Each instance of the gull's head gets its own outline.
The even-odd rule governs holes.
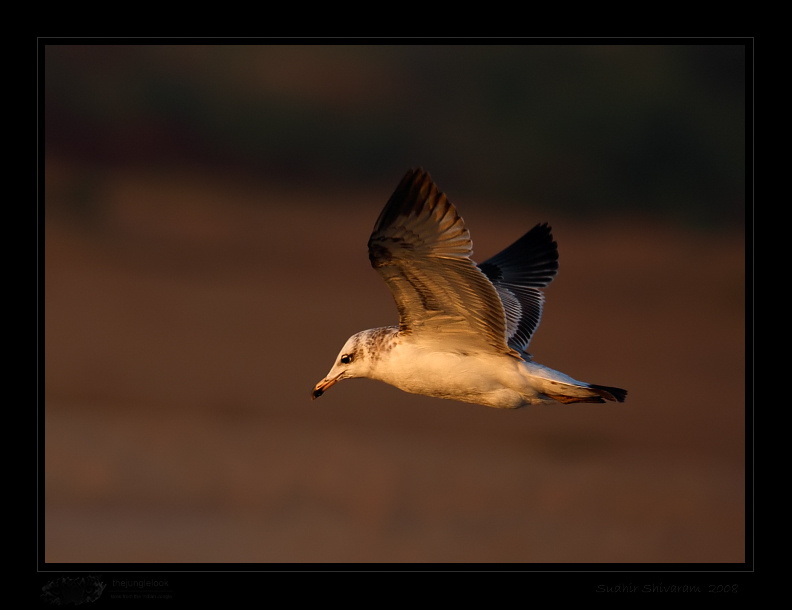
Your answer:
[[[368,348],[370,343],[367,339],[370,331],[362,331],[349,338],[339,353],[332,368],[325,378],[320,381],[312,391],[312,399],[318,398],[329,388],[338,382],[344,379],[369,376],[371,365]]]

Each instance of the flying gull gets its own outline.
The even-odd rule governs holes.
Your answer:
[[[536,226],[510,246],[478,266],[471,260],[472,244],[468,230],[452,204],[422,169],[409,170],[381,212],[368,243],[370,263],[389,285],[399,313],[399,325],[360,331],[347,340],[328,375],[311,391],[314,399],[341,380],[362,377],[383,381],[407,392],[501,408],[516,408],[531,404],[624,401],[628,391],[618,388],[585,383],[532,361],[527,348],[541,318],[544,296],[541,290],[552,281],[558,270],[557,245],[546,222]]]

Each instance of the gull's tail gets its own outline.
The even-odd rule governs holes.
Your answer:
[[[593,403],[603,403],[607,400],[619,402],[624,402],[627,394],[626,390],[620,388],[591,384],[573,385],[554,382],[552,389],[545,389],[544,393],[551,398],[559,402],[564,403],[584,402]]]
[[[521,364],[530,375],[530,383],[532,387],[551,399],[564,403],[586,402],[591,403],[603,403],[607,401],[624,402],[627,394],[626,390],[620,388],[586,383],[577,380],[543,365],[533,362],[525,362]]]

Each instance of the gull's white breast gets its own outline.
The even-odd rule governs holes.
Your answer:
[[[511,356],[489,352],[438,351],[435,347],[402,339],[381,359],[373,367],[369,377],[383,381],[407,392],[503,408],[513,408],[526,405],[549,402],[547,398],[539,395],[530,383],[530,376],[523,362]]]

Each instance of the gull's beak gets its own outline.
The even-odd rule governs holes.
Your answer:
[[[311,394],[312,400],[317,398],[321,396],[326,390],[336,383],[342,379],[342,375],[338,375],[337,377],[333,378],[326,378],[321,381],[316,385]]]

